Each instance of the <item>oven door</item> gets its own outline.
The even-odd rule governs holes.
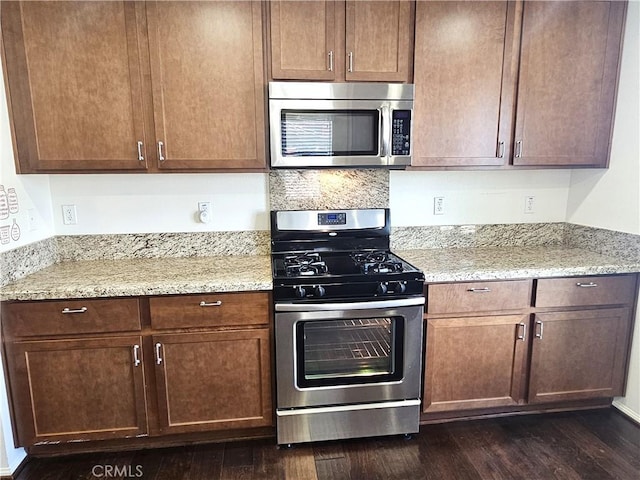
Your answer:
[[[312,304],[277,303],[275,318],[277,386],[277,405],[279,409],[378,402],[420,398],[424,297],[405,299],[365,302]]]

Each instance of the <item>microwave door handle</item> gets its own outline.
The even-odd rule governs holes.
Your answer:
[[[391,116],[391,112],[389,106],[383,106],[381,109],[381,120],[382,124],[381,139],[381,155],[383,158],[387,158],[390,156]]]

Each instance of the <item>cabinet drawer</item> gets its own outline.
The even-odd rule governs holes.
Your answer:
[[[531,288],[532,282],[528,280],[516,280],[514,281],[492,282],[475,282],[428,285],[427,310],[428,314],[471,313],[476,312],[519,309],[530,306]]]
[[[636,279],[635,275],[622,275],[618,276],[598,276],[565,278],[541,279],[537,281],[535,307],[560,307],[606,305],[631,304],[635,297],[635,291]]]
[[[151,323],[154,329],[201,327],[234,326],[265,324],[269,324],[269,297],[267,293],[233,293],[156,297],[150,299]]]
[[[10,336],[69,335],[91,333],[107,333],[125,331],[137,331],[141,329],[139,305],[138,299],[91,299],[6,303],[2,303],[2,315],[4,323],[4,332]]]

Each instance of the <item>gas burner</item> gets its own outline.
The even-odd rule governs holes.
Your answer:
[[[326,264],[322,259],[318,253],[306,253],[305,254],[285,256],[284,260],[286,275],[289,276],[314,276],[328,273],[328,269]]]
[[[389,254],[384,251],[376,251],[372,252],[359,252],[352,255],[354,261],[360,268],[363,274],[395,273],[403,271],[403,266],[401,262],[390,258]]]

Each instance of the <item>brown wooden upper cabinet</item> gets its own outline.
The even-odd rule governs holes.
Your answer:
[[[124,171],[152,171],[178,169],[265,169],[265,115],[262,31],[262,6],[260,2],[132,2],[110,1],[30,2],[3,2],[0,6],[9,110],[13,125],[17,169],[21,173],[109,170]]]
[[[269,1],[270,10],[271,56],[271,78],[275,80],[315,80],[332,82],[358,81],[410,82],[412,75],[413,38],[414,24],[414,3],[408,0],[390,1],[356,1],[313,0],[309,1]]]
[[[617,78],[626,2],[608,1],[483,2],[417,1],[414,71],[414,81],[416,86],[415,115],[416,140],[412,165],[432,167],[506,166],[578,166],[607,167],[608,163],[617,84]]]

